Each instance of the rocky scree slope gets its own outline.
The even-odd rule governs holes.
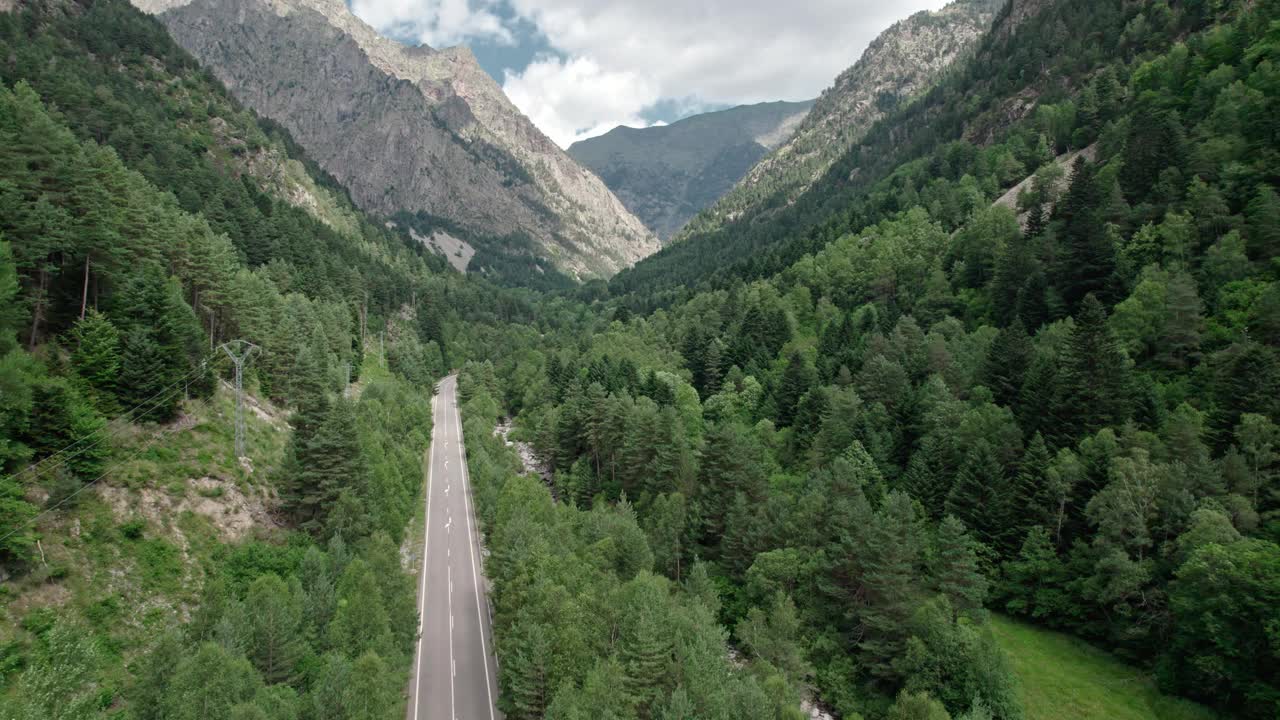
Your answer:
[[[733,187],[757,161],[789,139],[814,102],[775,102],[747,105],[687,117],[669,125],[640,128],[620,126],[603,135],[574,143],[567,151],[575,160],[595,172],[629,209],[665,242],[670,239],[697,213],[713,203]]]
[[[382,37],[349,12],[341,0],[134,0],[135,6],[159,17],[179,43],[211,69],[239,99],[261,114],[282,123],[328,173],[346,186],[363,209],[388,216],[397,212],[426,213],[465,233],[487,238],[526,237],[559,268],[577,277],[608,276],[658,249],[658,241],[593,174],[579,166],[514,107],[466,48],[408,47]]]

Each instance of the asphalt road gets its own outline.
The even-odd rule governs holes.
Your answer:
[[[497,675],[478,528],[474,517],[457,404],[456,375],[442,379],[432,405],[434,428],[428,462],[423,570],[419,582],[420,636],[416,650],[407,711],[407,720],[496,720]]]

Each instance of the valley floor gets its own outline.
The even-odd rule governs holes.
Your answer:
[[[1008,657],[1019,683],[1026,720],[1213,720],[1220,717],[1198,704],[1161,694],[1149,673],[1126,664],[1113,656],[1071,636],[1039,628],[994,614],[990,625],[997,641]]]

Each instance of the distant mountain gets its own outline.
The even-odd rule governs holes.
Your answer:
[[[531,267],[549,260],[557,269],[578,277],[607,276],[658,249],[658,241],[593,174],[579,166],[520,113],[465,48],[408,47],[381,37],[350,12],[343,0],[133,0],[136,6],[159,17],[177,41],[217,75],[241,102],[285,126],[325,170],[346,186],[364,209],[389,217],[399,212],[429,218],[433,224],[486,249],[526,258]]]
[[[665,242],[697,213],[712,204],[735,185],[756,162],[788,139],[815,103],[778,101],[748,105],[691,116],[668,125],[640,129],[620,126],[603,135],[574,143],[567,151],[576,161],[595,172],[633,214]]]
[[[901,102],[909,99],[926,88],[989,28],[996,13],[1005,0],[957,0],[937,11],[919,12],[887,28],[871,43],[857,62],[838,76],[831,87],[823,92],[791,138],[749,171],[738,185],[688,228],[687,235],[710,231],[726,221],[788,204],[813,183],[876,122]]]
[[[761,251],[783,241],[788,233],[803,222],[795,217],[775,218],[788,212],[797,212],[794,206],[814,184],[831,172],[837,161],[849,153],[876,123],[908,104],[938,82],[957,59],[963,57],[989,29],[1004,0],[956,0],[938,11],[921,11],[887,28],[867,48],[859,60],[836,78],[832,86],[823,92],[789,139],[758,162],[730,192],[688,222],[664,250],[633,269],[621,274],[613,284],[616,291],[627,292],[640,288],[679,287],[708,280],[711,275],[733,263],[748,262]]]

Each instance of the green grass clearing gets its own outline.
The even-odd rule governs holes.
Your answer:
[[[1127,664],[1107,653],[1071,636],[1039,628],[994,614],[990,623],[995,638],[1008,657],[1020,685],[1020,695],[1028,720],[1216,720],[1219,716],[1199,704],[1160,693],[1150,673]]]

